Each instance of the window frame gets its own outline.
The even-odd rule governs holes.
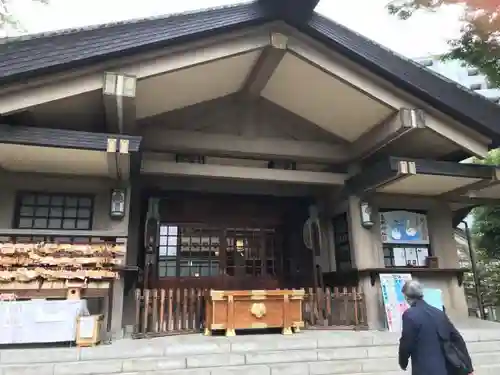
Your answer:
[[[478,69],[476,68],[468,68],[467,71],[467,76],[471,77],[476,76],[478,76],[480,74]]]
[[[49,192],[39,191],[17,191],[16,196],[12,227],[18,229],[49,231],[91,231],[94,225],[95,203],[95,194],[79,193]],[[65,202],[66,198],[85,198],[90,200],[90,205],[87,207],[90,211],[90,216],[87,218],[81,218],[89,221],[89,224],[87,228],[77,228],[76,222],[78,219],[78,213],[79,205],[76,206],[77,213],[74,219],[75,221],[75,228],[64,228],[63,224],[65,217],[61,216],[61,228],[49,228],[48,221],[50,219],[50,208],[62,207],[63,211],[67,208],[73,208],[66,205]],[[35,228],[32,222],[31,228],[24,228],[20,226],[20,219],[24,216],[20,213],[23,206],[23,198],[29,195],[35,196],[35,203],[31,207],[47,208],[49,212],[46,217],[47,221],[46,227],[42,228]],[[38,196],[46,196],[50,197],[50,200],[54,197],[63,197],[63,204],[59,206],[52,205],[50,201],[49,202],[47,205],[37,205],[36,200]],[[36,218],[36,216],[34,214],[30,217],[33,222]]]
[[[382,239],[381,231],[379,226],[378,236],[379,235],[382,248],[382,252],[383,258],[384,268],[426,268],[430,267],[427,264],[423,266],[398,266],[394,265],[394,248],[415,248],[413,249],[422,248],[427,248],[428,254],[428,258],[433,256],[432,244],[429,237],[429,244],[423,244],[401,243],[394,244],[392,243],[384,243]],[[386,212],[399,211],[405,211],[417,214],[426,215],[424,216],[428,217],[428,211],[424,210],[407,209],[399,208],[386,208],[382,209],[379,209],[377,214],[379,215],[378,220],[380,220],[380,215]],[[390,258],[392,265],[387,265],[385,260]],[[390,249],[390,256],[386,256],[385,249]]]
[[[166,280],[196,278],[211,278],[226,275],[237,277],[237,269],[247,271],[248,261],[253,260],[252,269],[252,277],[261,277],[265,274],[277,277],[282,274],[281,253],[275,246],[267,246],[268,234],[273,233],[272,240],[274,241],[276,230],[271,228],[261,227],[252,228],[258,235],[253,238],[265,247],[265,254],[260,246],[258,255],[253,257],[249,254],[254,248],[249,245],[244,245],[245,266],[229,266],[230,258],[235,255],[237,241],[248,239],[246,235],[238,234],[241,230],[249,228],[230,228],[223,226],[211,226],[206,224],[164,221],[160,223],[160,229],[156,254],[156,276],[158,280]],[[205,258],[196,256],[196,251],[193,251],[192,238],[198,238],[209,237],[218,237],[218,246],[213,255],[211,250],[208,250],[209,256]],[[190,238],[189,252],[184,257],[181,250],[183,244],[178,240],[183,237]],[[198,231],[206,231],[213,234],[187,236],[182,234],[182,229]],[[177,227],[177,235],[169,234],[161,235],[161,228],[167,228]],[[176,256],[168,256],[168,247],[176,248]],[[168,245],[170,236],[177,238],[176,245]],[[165,247],[167,255],[160,255],[160,247]],[[169,275],[168,269],[175,270],[175,275]],[[166,238],[166,245],[161,244],[161,237]],[[191,263],[187,267],[183,267],[183,262]],[[209,239],[208,248],[213,246]],[[198,261],[200,265],[205,262],[205,266],[197,266]],[[208,274],[204,274],[203,269],[208,270]],[[258,274],[254,274],[257,270],[261,270]],[[272,255],[266,251],[272,250]],[[232,238],[232,244],[228,242]],[[161,272],[164,267],[165,273]],[[230,272],[232,268],[234,275]],[[257,265],[256,260],[260,261]],[[187,274],[183,273],[187,270]]]

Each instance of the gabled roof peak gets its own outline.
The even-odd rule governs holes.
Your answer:
[[[257,0],[258,3],[265,9],[266,13],[278,18],[292,23],[308,21],[319,2],[319,0]]]
[[[0,45],[5,43],[18,42],[34,39],[46,38],[52,38],[58,36],[80,33],[88,31],[105,29],[122,25],[131,25],[160,20],[167,20],[171,18],[176,18],[184,16],[197,15],[202,12],[217,11],[226,9],[242,7],[251,2],[255,2],[255,0],[245,0],[237,3],[211,7],[210,8],[194,9],[188,10],[186,11],[163,14],[147,17],[135,18],[96,24],[85,26],[68,28],[50,31],[22,35],[12,37],[0,38]]]

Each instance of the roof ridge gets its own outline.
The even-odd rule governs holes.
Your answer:
[[[237,3],[228,4],[205,8],[193,9],[181,12],[177,12],[147,17],[127,19],[113,22],[103,23],[79,27],[62,29],[23,35],[12,37],[8,37],[0,38],[0,44],[6,44],[15,42],[19,42],[37,39],[41,39],[59,36],[75,34],[76,33],[108,28],[124,25],[129,25],[152,21],[156,20],[167,19],[174,17],[185,16],[202,12],[216,11],[228,8],[235,8],[257,1],[255,0],[241,0]]]
[[[407,62],[411,64],[419,69],[424,71],[443,81],[456,87],[460,90],[482,99],[487,99],[485,96],[480,94],[466,86],[444,75],[425,66],[411,58],[401,54],[379,43],[367,36],[359,32],[358,32],[343,24],[342,24],[335,20],[318,13],[319,12],[315,12],[316,15],[331,22],[336,24],[341,27],[348,30],[351,33],[360,37],[364,39],[368,42],[393,55],[398,58]],[[439,55],[437,53],[436,56],[443,56],[444,54]]]

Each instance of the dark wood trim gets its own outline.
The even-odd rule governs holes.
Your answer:
[[[346,195],[357,194],[364,194],[374,192],[376,189],[406,177],[412,172],[404,160],[394,160],[390,159],[384,159],[372,165],[368,165],[364,166],[361,172],[350,178],[346,181],[344,190]]]
[[[395,157],[390,157],[391,168],[393,169],[397,168],[397,162],[402,161],[411,162],[415,163],[416,173],[419,174],[470,178],[493,179],[495,175],[495,167],[486,165],[472,164],[466,164],[451,162],[433,160],[401,158]]]
[[[127,238],[128,234],[127,232],[119,231],[114,231],[92,230],[88,231],[82,230],[60,230],[26,229],[4,228],[0,228],[0,236],[21,236],[26,237],[30,236],[37,237],[87,237],[108,239],[121,238]]]
[[[370,157],[382,153],[389,146],[405,135],[415,131],[425,129],[425,115],[423,111],[419,109],[409,108],[401,108],[400,110],[392,114],[363,134],[351,144],[351,154],[350,156],[352,160],[363,159],[365,160]]]
[[[388,157],[372,164],[365,164],[360,172],[346,181],[344,190],[346,195],[364,193],[368,193],[394,181],[416,174],[456,177],[461,177],[475,179],[484,179],[493,182],[497,174],[496,167],[487,165],[469,164],[431,160],[394,157]]]
[[[66,299],[67,297],[68,289],[63,289],[2,289],[2,293],[7,294],[15,294],[17,299],[34,299],[38,298],[59,299]],[[81,290],[81,296],[84,298],[101,298],[106,297],[110,293],[110,289],[92,288],[85,288]]]
[[[370,278],[371,285],[375,286],[377,279],[380,274],[391,274],[404,273],[417,274],[438,275],[445,276],[449,275],[456,276],[457,278],[458,285],[461,286],[463,282],[463,275],[465,272],[469,272],[469,269],[461,268],[439,268],[417,267],[389,267],[385,268],[376,268],[362,269],[358,270],[360,276],[364,276],[368,275]]]
[[[117,139],[117,145],[122,140],[129,140],[129,152],[138,152],[142,138],[138,136],[119,135],[69,130],[9,125],[5,124],[0,124],[0,143],[8,144],[45,147],[63,148],[96,151],[107,151],[108,139],[113,138]]]

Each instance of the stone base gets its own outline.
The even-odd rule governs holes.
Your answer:
[[[194,335],[137,340],[125,339],[114,342],[110,345],[87,348],[21,349],[0,352],[0,370],[1,374],[75,375],[112,373],[134,375],[159,371],[166,374],[220,375],[225,374],[291,375],[349,374],[384,375],[403,374],[398,367],[396,356],[399,334],[372,331],[356,332],[324,331],[307,331],[293,336],[273,335],[251,335],[231,337],[206,337],[202,335]],[[464,335],[476,367],[475,375],[496,375],[500,373],[500,324],[485,329],[465,330]]]

